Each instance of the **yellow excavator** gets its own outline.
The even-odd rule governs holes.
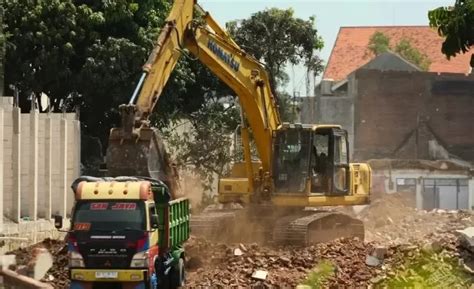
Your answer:
[[[169,15],[152,52],[143,68],[143,73],[129,103],[120,107],[122,118],[122,127],[111,130],[107,155],[107,167],[111,176],[128,175],[149,176],[163,180],[173,191],[176,187],[176,175],[157,130],[150,126],[149,118],[179,58],[185,53],[191,53],[234,91],[238,98],[242,112],[242,121],[240,131],[244,161],[233,163],[230,175],[219,179],[218,196],[220,208],[212,209],[192,218],[191,227],[194,233],[217,236],[243,236],[245,232],[255,235],[254,230],[261,230],[279,243],[305,244],[328,241],[340,237],[364,237],[364,227],[361,221],[330,208],[345,206],[368,204],[371,184],[371,169],[367,163],[349,163],[349,149],[347,132],[338,125],[285,123],[281,121],[276,99],[271,90],[269,76],[264,65],[243,50],[217,22],[193,0],[175,0]],[[259,157],[258,161],[251,160],[251,134]]]

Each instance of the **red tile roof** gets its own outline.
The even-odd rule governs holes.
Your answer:
[[[461,54],[449,60],[441,53],[441,46],[444,39],[437,34],[437,31],[427,26],[375,26],[371,27],[341,27],[322,78],[338,80],[345,79],[347,75],[373,59],[374,57],[367,49],[370,37],[377,31],[382,32],[390,38],[390,46],[395,46],[402,38],[406,38],[410,40],[411,44],[421,52],[427,55],[431,62],[429,71],[436,72],[469,73],[471,53]]]

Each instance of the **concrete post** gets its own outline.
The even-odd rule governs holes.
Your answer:
[[[66,117],[62,117],[60,121],[60,144],[61,142],[60,149],[60,182],[61,186],[60,195],[60,212],[63,217],[66,217],[67,213],[67,191],[68,186],[67,179],[67,157],[68,149],[67,144],[68,146],[67,133],[67,121]]]
[[[4,207],[3,209],[4,203],[4,166],[4,133],[4,113],[3,108],[0,108],[0,232],[3,232],[3,225]]]
[[[471,177],[468,181],[468,186],[469,194],[468,198],[469,202],[469,208],[470,210],[474,210],[474,179],[472,175]]]
[[[19,223],[21,215],[21,111],[19,107],[14,107],[12,111],[13,121],[13,136],[12,157],[13,175],[12,198],[12,217],[13,221]]]
[[[28,191],[29,196],[28,211],[30,220],[35,221],[37,220],[38,204],[38,129],[39,115],[37,110],[33,108],[30,113],[30,159],[29,176],[30,180],[29,193]]]
[[[424,191],[423,184],[424,184],[422,176],[416,179],[416,208],[421,210],[422,208],[423,210],[423,189]]]
[[[45,178],[46,190],[46,208],[45,212],[47,220],[51,219],[52,213],[52,137],[53,139],[52,132],[52,119],[48,116],[47,120],[46,118],[45,133]]]

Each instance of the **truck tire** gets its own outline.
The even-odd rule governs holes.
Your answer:
[[[170,283],[170,276],[162,275],[157,284],[157,289],[169,289],[173,288]]]
[[[184,286],[185,282],[185,265],[184,258],[180,258],[177,265],[173,269],[170,278],[170,289],[176,289],[181,287]]]

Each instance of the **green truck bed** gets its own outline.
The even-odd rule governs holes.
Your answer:
[[[185,198],[181,198],[174,200],[169,200],[165,191],[161,187],[154,190],[155,200],[157,210],[159,218],[159,244],[160,248],[173,248],[182,244],[189,238],[190,232],[190,217],[189,200]]]

